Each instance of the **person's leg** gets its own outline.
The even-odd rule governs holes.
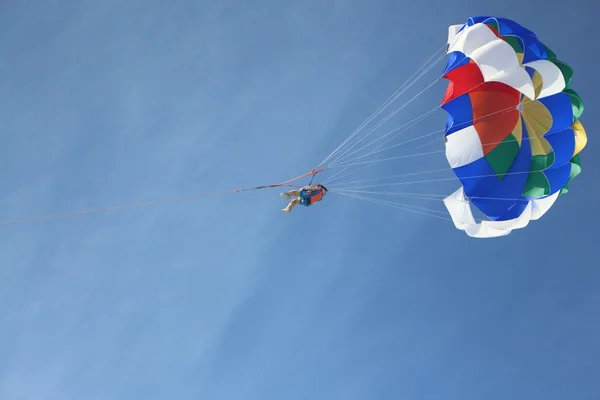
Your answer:
[[[298,190],[291,190],[285,193],[281,193],[281,197],[285,199],[289,199],[293,197],[297,197],[300,196],[300,191]]]
[[[287,206],[284,209],[280,210],[284,213],[288,213],[291,212],[293,208],[299,204],[300,204],[301,200],[299,197],[295,197],[295,198],[291,200]]]

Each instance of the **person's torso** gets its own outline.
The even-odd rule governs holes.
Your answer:
[[[313,187],[306,191],[306,197],[310,199],[311,203],[314,203],[319,201],[323,199],[324,193],[323,189],[317,187]]]

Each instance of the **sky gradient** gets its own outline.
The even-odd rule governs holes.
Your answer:
[[[600,398],[600,272],[597,259],[599,212],[597,121],[597,5],[587,0],[551,3],[540,0],[399,2],[395,1],[138,1],[5,1],[0,4],[0,221],[275,183],[302,174],[320,162],[446,41],[447,25],[465,22],[470,15],[487,14],[513,18],[536,32],[575,71],[573,85],[587,106],[582,122],[590,140],[581,155],[583,171],[545,217],[502,239],[474,240],[445,221],[334,195],[309,210],[300,207],[288,216],[279,213],[285,203],[273,189],[0,227],[0,400],[260,399],[591,400]],[[376,167],[370,177],[445,167],[444,154]],[[406,121],[439,104],[445,87],[442,82],[418,98],[398,119]],[[424,132],[443,128],[446,116],[441,110],[419,127]],[[440,184],[438,193],[452,193],[458,181]],[[441,62],[412,95],[442,72]]]

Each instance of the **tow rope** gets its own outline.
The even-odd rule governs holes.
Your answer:
[[[80,215],[125,209],[168,203],[186,201],[206,197],[210,197],[234,193],[286,186],[293,187],[299,187],[289,184],[306,177],[312,176],[311,183],[317,174],[325,170],[325,168],[315,169],[308,172],[297,177],[275,184],[265,185],[247,188],[229,190],[217,192],[200,194],[189,196],[163,199],[151,201],[128,204],[123,205],[111,206],[72,212],[47,215],[16,220],[0,221],[0,226],[18,224],[44,220],[61,218]]]

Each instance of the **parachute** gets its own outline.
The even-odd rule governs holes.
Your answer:
[[[573,70],[539,40],[535,33],[509,19],[492,17],[471,17],[466,24],[449,26],[448,45],[449,59],[443,76],[449,81],[441,106],[448,114],[445,136],[447,160],[462,186],[443,201],[456,227],[473,237],[497,237],[526,226],[530,220],[537,220],[549,210],[560,195],[567,192],[569,184],[580,172],[579,154],[587,142],[586,133],[579,119],[583,112],[583,102],[577,93],[570,88]],[[471,203],[490,220],[475,223],[471,208]]]
[[[460,230],[472,237],[487,238],[503,236],[528,225],[530,221],[540,219],[569,188],[569,184],[581,171],[579,154],[586,145],[587,137],[580,120],[584,107],[581,98],[571,87],[573,70],[540,40],[534,32],[510,19],[487,16],[474,16],[465,23],[449,26],[447,42],[439,51],[444,53],[431,64],[437,53],[420,69],[344,142],[326,160],[333,159],[324,169],[339,168],[343,171],[360,164],[444,153],[453,178],[386,183],[375,185],[338,187],[330,184],[342,178],[329,179],[323,182],[335,193],[449,220]],[[440,106],[432,109],[356,150],[351,150],[433,85],[435,81],[364,133],[360,132],[438,62],[446,57],[447,63],[439,80],[447,82]],[[369,161],[360,161],[385,151],[437,134],[444,136],[444,150],[423,152]],[[440,107],[446,112],[446,127],[385,148],[381,147],[433,114]],[[461,183],[458,189],[450,189],[444,194],[373,191],[388,186],[457,180]],[[392,196],[396,198],[443,201],[445,211],[432,210],[419,205],[402,204],[365,196],[369,194]],[[425,170],[422,163],[419,171],[393,177],[444,172],[444,169]],[[360,157],[349,157],[376,144]],[[372,181],[387,178],[375,178],[351,183]],[[477,222],[473,211],[482,216]]]

